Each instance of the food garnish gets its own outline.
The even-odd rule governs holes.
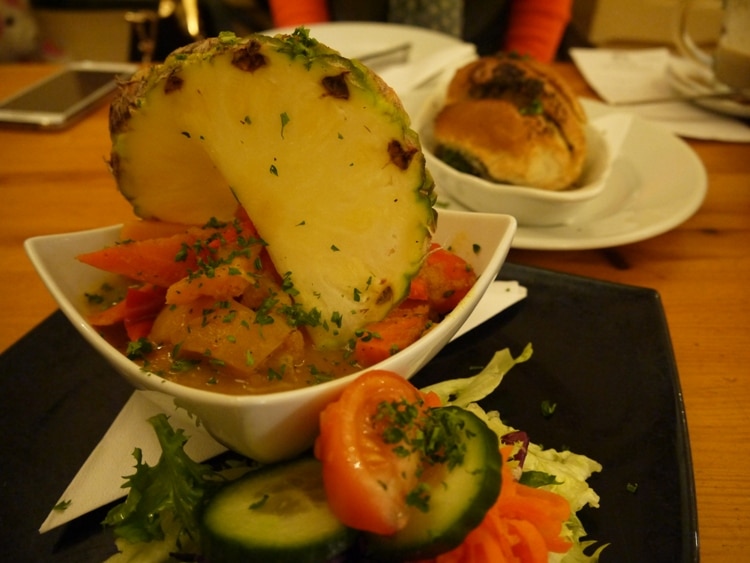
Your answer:
[[[108,563],[122,562],[137,552],[140,561],[162,562],[203,557],[214,563],[254,560],[273,561],[357,560],[458,562],[519,561],[523,563],[555,561],[594,562],[606,546],[582,539],[586,534],[576,514],[586,505],[597,507],[599,498],[585,481],[602,466],[581,454],[544,449],[530,442],[524,433],[503,424],[498,412],[486,412],[476,403],[494,390],[513,366],[531,358],[530,344],[517,359],[507,349],[496,353],[488,365],[474,377],[444,381],[419,390],[398,375],[387,372],[368,372],[346,389],[342,401],[332,403],[321,416],[321,431],[314,454],[259,468],[243,458],[231,472],[191,462],[182,449],[186,436],[170,427],[164,414],[151,419],[164,451],[157,467],[143,465],[136,450],[137,472],[125,483],[131,490],[125,502],[111,511],[106,523],[113,526],[120,551]]]

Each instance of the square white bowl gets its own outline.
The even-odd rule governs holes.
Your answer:
[[[582,173],[575,187],[558,191],[493,182],[455,169],[434,155],[435,143],[433,129],[434,120],[444,103],[444,94],[439,92],[428,99],[415,120],[414,127],[419,133],[426,159],[427,166],[434,178],[438,191],[470,210],[491,213],[501,213],[515,216],[519,225],[538,227],[558,225],[568,222],[581,213],[591,201],[602,195],[606,187],[613,161],[629,128],[630,116],[615,114],[599,118],[586,125],[587,153]]]
[[[319,414],[326,405],[337,398],[347,384],[357,377],[361,372],[314,386],[271,394],[235,396],[189,387],[144,371],[110,344],[85,320],[84,293],[97,287],[111,275],[77,261],[76,256],[114,243],[118,238],[120,226],[72,233],[34,237],[25,241],[26,250],[37,271],[63,312],[82,335],[135,388],[159,391],[167,401],[156,401],[167,406],[171,402],[195,415],[213,437],[229,448],[262,462],[272,462],[298,455],[312,445],[317,434]],[[371,368],[390,370],[410,378],[443,348],[466,320],[498,273],[508,253],[516,227],[515,219],[507,215],[470,213],[440,210],[434,240],[451,249],[470,263],[479,276],[475,285],[453,311],[418,341]]]

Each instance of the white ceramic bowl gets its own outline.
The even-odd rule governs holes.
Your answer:
[[[549,226],[563,224],[574,218],[594,199],[601,195],[605,189],[613,158],[619,149],[625,117],[617,115],[602,117],[586,125],[587,144],[587,155],[581,176],[575,188],[561,191],[554,191],[531,187],[491,182],[473,175],[458,171],[436,157],[433,151],[435,146],[433,131],[434,118],[443,106],[444,95],[440,93],[429,98],[415,120],[414,128],[419,132],[428,168],[433,176],[439,191],[469,210],[492,213],[502,213],[514,216],[521,226]]]
[[[76,261],[75,256],[113,243],[118,238],[119,226],[73,233],[35,237],[26,241],[26,250],[37,271],[67,317],[94,348],[106,358],[112,366],[136,388],[158,391],[174,399],[174,403],[194,414],[215,439],[232,449],[264,463],[297,455],[311,446],[317,433],[319,414],[326,404],[336,399],[346,385],[359,375],[355,374],[312,387],[263,395],[232,396],[188,387],[145,372],[115,349],[86,322],[84,316],[84,292],[99,286],[108,274]],[[448,211],[440,211],[434,240],[452,249],[471,263],[479,275],[478,281],[456,308],[436,327],[415,343],[370,369],[388,369],[409,378],[439,352],[466,320],[498,273],[510,247],[516,228],[516,221],[511,216]]]

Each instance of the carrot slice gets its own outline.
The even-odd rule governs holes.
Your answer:
[[[489,561],[496,563],[547,563],[550,552],[565,553],[570,549],[571,543],[560,537],[563,525],[570,516],[570,506],[565,498],[552,492],[523,485],[514,480],[510,463],[504,463],[502,469],[502,487],[498,499],[481,524],[469,534],[459,547],[434,559],[434,563],[485,563]],[[502,448],[504,459],[508,459],[511,448]]]
[[[77,260],[103,270],[130,278],[134,280],[153,284],[162,287],[166,287],[187,276],[190,271],[197,269],[197,258],[194,252],[186,252],[185,249],[191,248],[197,239],[194,234],[185,233],[163,238],[151,239],[120,244],[77,256]]]
[[[136,341],[149,335],[155,319],[164,306],[166,289],[151,285],[128,289],[125,300],[126,308],[124,324],[128,337],[132,341]]]
[[[354,353],[356,359],[363,367],[371,366],[387,358],[416,341],[430,325],[429,306],[425,303],[406,301],[393,310],[381,321],[367,325],[361,338],[357,340]]]
[[[123,224],[120,233],[121,239],[125,241],[134,241],[168,237],[179,234],[185,233],[189,228],[187,225],[153,220],[133,220]]]
[[[87,317],[88,322],[93,326],[98,327],[111,326],[124,321],[127,313],[127,305],[124,299],[103,310],[90,313]]]
[[[429,303],[433,310],[442,315],[451,311],[466,294],[474,284],[477,278],[476,274],[470,264],[456,254],[439,246],[437,243],[433,243],[430,251],[419,273],[412,282],[416,292],[421,290],[422,285],[426,286]]]

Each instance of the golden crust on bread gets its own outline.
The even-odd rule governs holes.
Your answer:
[[[530,59],[500,54],[478,59],[458,70],[447,89],[445,105],[435,118],[434,129],[436,155],[455,167],[493,181],[557,190],[572,187],[581,173],[586,155],[585,114],[577,99],[566,83],[548,67]]]

